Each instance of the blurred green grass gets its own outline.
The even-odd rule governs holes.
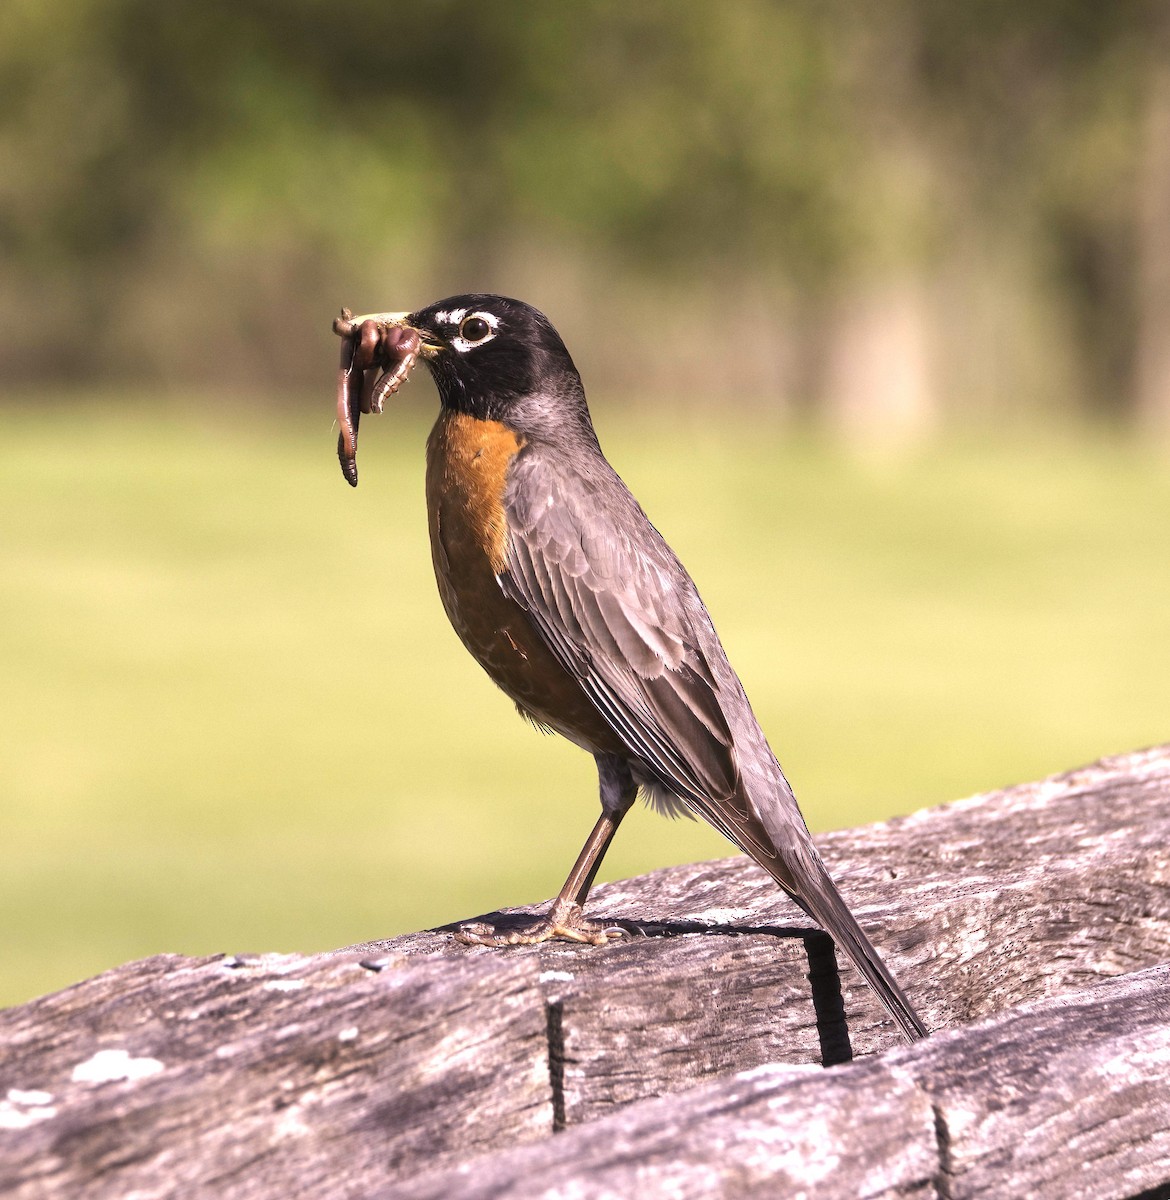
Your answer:
[[[314,950],[388,935],[554,894],[596,813],[594,772],[585,754],[528,728],[472,664],[445,623],[431,580],[422,497],[422,449],[433,396],[425,384],[392,412],[363,426],[360,489],[346,488],[334,461],[329,405],[249,406],[243,417],[194,396],[186,405],[22,397],[0,410],[0,1003],[13,1003],[134,957],[160,951]],[[1170,738],[1170,480],[1163,460],[1098,431],[949,441],[898,462],[868,461],[741,414],[629,411],[612,402],[597,411],[603,446],[695,576],[814,830],[856,824]],[[635,811],[605,865],[608,878],[730,852],[712,830]]]

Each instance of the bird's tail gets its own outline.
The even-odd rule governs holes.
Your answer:
[[[779,862],[763,863],[781,886],[833,939],[865,979],[909,1042],[925,1037],[928,1031],[853,915],[810,844],[810,854],[782,854]]]
[[[868,983],[909,1043],[925,1037],[928,1031],[856,919],[830,877],[814,845],[788,782],[773,757],[771,761],[780,785],[770,793],[768,804],[757,805],[745,790],[718,805],[709,803],[698,807],[701,814],[768,872],[792,899],[829,934]]]
[[[810,880],[797,900],[834,940],[866,980],[890,1015],[898,1025],[907,1041],[912,1042],[926,1036],[927,1029],[859,924],[820,862],[817,880]]]

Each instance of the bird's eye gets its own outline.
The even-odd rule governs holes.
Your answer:
[[[482,341],[491,333],[492,329],[488,322],[481,316],[473,315],[465,318],[461,323],[459,329],[459,336],[468,343],[473,344]]]

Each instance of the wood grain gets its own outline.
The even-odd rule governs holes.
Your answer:
[[[1170,1177],[1170,968],[1160,967],[1084,990],[1062,1001],[1046,1000],[1009,1014],[862,1062],[816,1072],[772,1065],[702,1085],[678,1096],[649,1100],[531,1147],[472,1160],[452,1170],[426,1174],[378,1193],[378,1200],[525,1200],[571,1196],[576,1200],[644,1196],[699,1200],[710,1196],[764,1197],[1015,1197],[1107,1200],[1150,1193]]]
[[[269,955],[251,958],[185,959],[163,956],[113,971],[62,993],[0,1014],[0,1195],[13,1198],[202,1195],[365,1196],[372,1185],[471,1153],[532,1140],[551,1131],[546,1020],[532,965],[516,960],[494,964],[438,962],[372,972],[353,960]]]
[[[825,963],[825,938],[744,858],[672,869],[597,889],[595,913],[626,922],[631,937],[610,946],[551,945],[494,950],[456,944],[448,930],[419,933],[324,955],[146,959],[0,1015],[0,1195],[19,1197],[221,1196],[520,1195],[524,1179],[577,1196],[619,1195],[634,1177],[642,1194],[703,1194],[1153,1196],[1170,1180],[1170,1036],[1170,853],[1170,746],[1105,761],[1066,775],[818,840],[843,891],[936,1035],[905,1049],[866,988],[843,962],[839,981]],[[855,1062],[822,1070],[824,1048],[851,1044]],[[834,1014],[833,982],[839,982],[846,1021]],[[809,981],[810,954],[819,980],[815,1007]]]

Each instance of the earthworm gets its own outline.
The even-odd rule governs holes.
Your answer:
[[[351,486],[357,487],[356,447],[361,412],[381,413],[387,396],[396,392],[409,375],[418,358],[421,347],[420,335],[412,328],[382,322],[369,318],[355,325],[350,311],[343,308],[340,317],[334,320],[333,329],[342,339],[337,391],[337,413],[339,426],[338,455],[344,476]]]
[[[421,339],[414,329],[399,327],[389,327],[383,332],[382,347],[387,362],[385,369],[374,387],[371,399],[372,410],[375,414],[382,412],[385,399],[397,391],[408,377],[417,360],[421,346]]]
[[[351,337],[354,331],[354,327],[352,323],[353,314],[350,309],[343,307],[340,316],[334,319],[332,327],[334,332],[343,338],[347,338]]]
[[[356,447],[361,412],[370,412],[373,368],[382,357],[383,328],[375,320],[367,319],[356,328],[343,309],[343,319],[334,325],[345,325],[339,372],[337,408],[340,429],[338,454],[344,476],[351,486],[357,487]]]
[[[372,368],[379,364],[382,357],[382,346],[383,330],[375,320],[365,320],[359,326],[357,347],[355,351],[355,364],[362,374],[360,386],[360,412],[371,413],[371,396],[375,372]]]
[[[347,336],[342,341],[337,390],[337,413],[340,430],[338,442],[338,456],[344,476],[351,486],[357,487],[356,447],[360,409],[356,394],[360,385],[354,377],[355,344],[352,338]]]

